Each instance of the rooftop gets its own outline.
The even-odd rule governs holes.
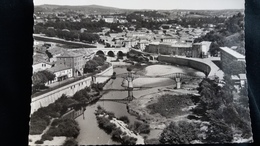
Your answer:
[[[221,50],[224,51],[229,54],[238,59],[245,59],[245,56],[227,47],[220,47]]]
[[[242,80],[246,80],[247,79],[246,74],[239,74],[239,78]]]
[[[75,57],[84,56],[81,54],[70,51],[66,51],[60,56],[58,56],[58,58],[67,57]]]
[[[54,73],[60,71],[64,70],[71,69],[70,67],[63,65],[59,65],[61,64],[57,65],[51,68],[47,69],[49,71]]]

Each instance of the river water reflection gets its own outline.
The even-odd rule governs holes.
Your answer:
[[[108,111],[114,112],[116,117],[124,116],[128,116],[130,123],[134,123],[138,119],[136,117],[131,115],[127,112],[126,105],[121,103],[106,101],[99,101],[92,105],[86,107],[84,114],[85,120],[82,115],[75,120],[79,123],[80,129],[80,133],[77,139],[79,145],[91,145],[114,144],[120,144],[111,140],[111,136],[107,134],[102,130],[98,126],[96,118],[94,113],[98,105],[105,108]],[[126,98],[128,94],[127,91],[124,91],[125,88],[121,86],[123,79],[121,78],[117,78],[114,80],[110,80],[104,88],[104,92],[102,98],[105,99],[121,99]],[[133,93],[134,97],[139,97],[144,95],[153,93],[157,92],[156,87],[168,86],[173,84],[175,82],[170,79],[163,80],[152,84],[144,84],[150,87],[155,87],[153,88],[145,88],[141,90],[134,90]],[[194,73],[200,76],[201,74],[203,77],[203,73],[190,68],[173,66],[157,65],[157,67],[167,68],[171,70],[171,74],[175,70],[179,73],[180,71],[184,73]],[[162,130],[151,130],[150,134],[147,139],[153,138],[157,138],[161,131]],[[114,68],[114,70],[117,74],[126,73],[126,67],[122,68]],[[140,83],[145,81],[150,79],[147,78],[142,81],[137,81]],[[152,73],[157,72],[153,70]],[[116,91],[110,89],[117,89]],[[135,80],[134,83],[135,86]]]

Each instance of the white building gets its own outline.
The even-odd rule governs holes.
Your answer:
[[[55,78],[54,80],[47,83],[48,84],[49,84],[59,81],[65,80],[72,77],[73,75],[73,73],[72,68],[64,65],[59,65],[61,64],[57,65],[51,68],[47,69],[49,71],[55,74]]]
[[[33,73],[44,70],[48,69],[52,67],[52,64],[44,61],[41,61],[37,62],[39,61],[34,61],[33,66],[32,64],[33,69]]]

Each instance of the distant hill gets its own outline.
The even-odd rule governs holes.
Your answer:
[[[136,11],[151,11],[153,10],[143,9],[138,10],[130,9],[124,9],[112,7],[96,5],[87,5],[79,6],[51,5],[46,5],[48,4],[44,5],[35,6],[35,12],[59,12],[76,11],[80,11],[87,14],[100,14],[119,13],[128,13]],[[240,9],[232,10],[178,10],[172,9],[174,10],[157,10],[155,11],[162,12],[167,12],[171,13],[178,12],[185,12],[185,11],[201,13],[199,14],[203,15],[207,15],[212,16],[212,15],[216,16],[223,15],[233,15],[239,12],[243,13],[244,10]]]
[[[71,6],[53,5],[38,5],[40,6],[35,6],[35,12],[62,12],[75,11],[82,12],[88,14],[101,14],[118,13],[123,13],[135,11],[133,10],[122,9],[118,8],[110,7],[95,5],[77,6]]]

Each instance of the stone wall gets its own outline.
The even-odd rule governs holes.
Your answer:
[[[48,106],[49,104],[53,103],[64,94],[68,96],[72,96],[78,91],[83,89],[88,86],[90,86],[92,78],[90,77],[88,77],[86,78],[70,84],[57,89],[46,93],[33,98],[32,97],[31,104],[31,114],[38,110],[39,108]],[[113,73],[113,66],[110,66],[109,68],[98,74],[97,73],[96,82],[98,83],[102,83],[106,81]],[[100,77],[97,75],[103,75],[108,77]]]
[[[211,71],[211,67],[205,63],[187,58],[176,57],[164,56],[158,56],[158,60],[164,62],[176,64],[178,65],[190,67],[199,71],[203,72],[207,75],[209,75]]]

